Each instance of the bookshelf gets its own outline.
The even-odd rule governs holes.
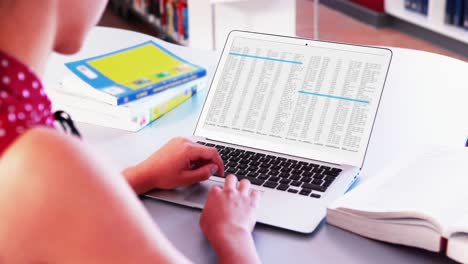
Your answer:
[[[159,37],[181,45],[202,49],[219,49],[223,47],[226,38],[229,32],[234,29],[252,31],[257,31],[294,36],[296,27],[296,5],[295,1],[276,0],[111,0],[111,4],[118,10],[122,17],[126,17],[128,12],[135,14],[142,20],[153,26]],[[187,37],[182,37],[168,28],[168,23],[164,23],[163,18],[158,18],[154,11],[150,13],[152,3],[162,3],[160,7],[161,9],[168,1],[178,3],[182,1],[186,3],[188,13],[188,17],[186,27],[188,27]]]
[[[187,13],[188,15],[187,0],[109,0],[113,10],[123,18],[128,20],[131,16],[137,18],[152,27],[158,37],[174,43],[187,46],[188,44],[189,35],[184,31],[188,22]]]
[[[468,30],[445,23],[446,0],[429,0],[428,11],[428,15],[419,14],[415,12],[405,9],[405,0],[393,0],[389,1],[385,1],[385,12],[398,18],[409,22],[457,40],[462,42],[468,45]]]

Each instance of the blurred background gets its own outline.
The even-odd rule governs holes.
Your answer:
[[[442,54],[468,62],[468,0],[323,0],[316,3],[312,0],[111,0],[99,25],[126,29],[152,35],[173,43],[204,49],[217,49],[222,48],[228,32],[233,29],[257,31],[275,34],[295,35],[301,37],[360,44],[409,48]],[[314,35],[315,28],[319,34]]]

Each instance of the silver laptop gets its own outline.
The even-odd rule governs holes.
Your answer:
[[[303,233],[311,233],[325,216],[327,206],[346,191],[357,177],[364,160],[373,126],[392,56],[390,49],[309,40],[305,39],[240,31],[232,31],[228,37],[194,133],[194,141],[217,148],[225,164],[226,175],[231,173],[250,180],[254,188],[262,193],[258,222]],[[224,178],[214,175],[208,180],[196,185],[171,191],[152,191],[146,196],[202,209],[210,187],[223,184]]]

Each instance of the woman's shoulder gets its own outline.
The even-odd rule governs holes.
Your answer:
[[[58,162],[63,161],[67,156],[72,155],[80,149],[78,140],[70,136],[50,128],[44,127],[36,127],[27,130],[8,147],[2,155],[0,160],[0,164],[8,165],[9,164],[19,164],[27,162],[35,162],[55,160]]]

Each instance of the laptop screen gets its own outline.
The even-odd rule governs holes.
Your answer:
[[[195,135],[219,141],[306,158],[361,167],[363,162],[391,59],[391,51],[386,49],[317,41],[247,32],[233,31],[227,40],[196,129]]]

